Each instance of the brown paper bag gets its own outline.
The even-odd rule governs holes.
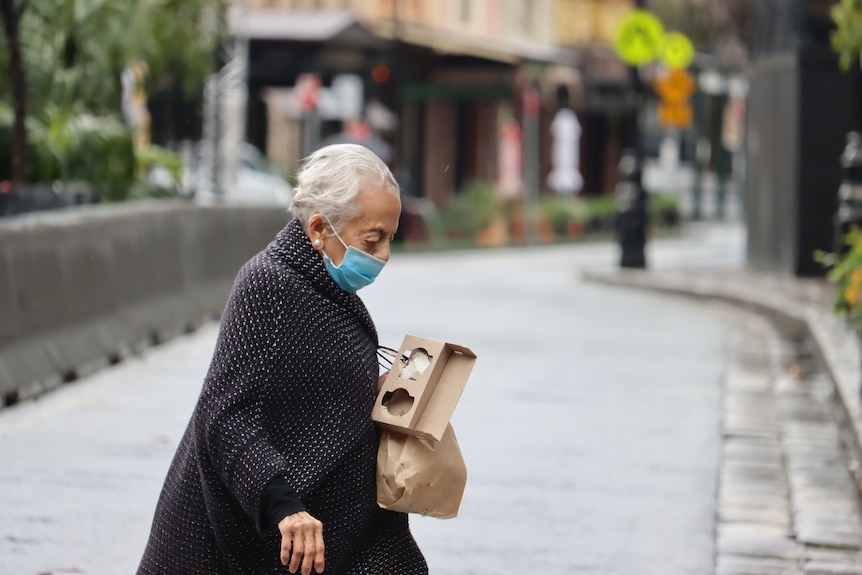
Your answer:
[[[380,507],[391,510],[418,514],[443,519],[456,517],[466,484],[467,472],[452,426],[448,424],[441,440],[407,435],[385,429],[381,430],[377,461],[377,499]]]

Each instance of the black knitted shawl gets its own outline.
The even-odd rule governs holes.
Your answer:
[[[327,575],[426,575],[427,566],[410,532],[406,515],[380,509],[376,502],[375,463],[378,433],[369,416],[375,399],[378,368],[376,360],[377,332],[360,297],[342,290],[333,282],[298,221],[293,219],[262,252],[253,258],[239,271],[223,316],[214,355],[197,404],[169,470],[156,509],[151,534],[137,574],[142,575],[263,575],[289,572],[279,561],[280,534],[259,522],[262,493],[273,478],[285,478],[312,515],[323,522]]]

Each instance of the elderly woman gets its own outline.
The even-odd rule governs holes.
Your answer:
[[[168,472],[155,514],[150,537],[139,567],[138,575],[194,575],[303,573],[398,575],[427,574],[427,565],[410,532],[406,515],[380,509],[376,502],[376,456],[378,433],[369,416],[378,390],[377,330],[356,291],[374,280],[390,256],[390,243],[400,218],[399,188],[386,164],[364,147],[344,144],[325,147],[308,157],[300,171],[291,209],[294,217],[269,245],[243,267],[236,278],[223,318],[212,362],[194,413]]]

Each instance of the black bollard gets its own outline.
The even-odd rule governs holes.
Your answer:
[[[850,247],[846,245],[845,236],[854,226],[862,229],[862,135],[857,132],[850,132],[847,136],[847,143],[841,158],[843,177],[838,193],[838,208],[836,212],[834,221],[835,233],[835,253],[844,254]]]
[[[641,168],[636,154],[633,150],[627,149],[623,153],[618,166],[618,182],[615,190],[617,211],[616,218],[616,230],[621,248],[620,268],[646,268],[645,250],[646,238],[647,208],[647,198],[641,182]]]

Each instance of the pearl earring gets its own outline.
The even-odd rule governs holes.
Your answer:
[[[314,245],[315,247],[319,247],[321,243],[322,242],[318,239],[314,240]]]

